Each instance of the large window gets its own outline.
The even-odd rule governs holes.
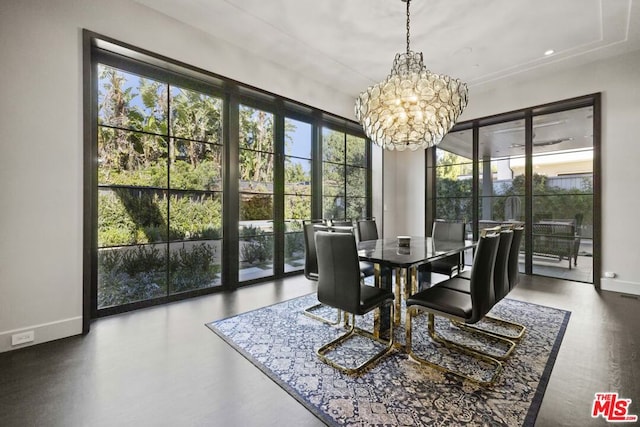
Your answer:
[[[272,113],[249,107],[240,104],[239,110],[240,124],[239,176],[240,204],[240,217],[239,226],[240,244],[239,249],[240,272],[239,280],[243,281],[273,275],[274,232],[274,117]]]
[[[221,99],[105,65],[99,63],[98,68],[98,266],[97,305],[99,309],[163,297],[172,294],[220,285],[222,201]]]
[[[299,271],[304,268],[304,241],[302,224],[303,220],[312,218],[312,124],[289,118],[285,118],[285,177],[284,200],[285,236],[284,248],[285,254],[284,272]]]
[[[369,144],[356,123],[182,64],[103,39],[85,31],[86,69],[85,222],[85,312],[94,317],[129,310],[301,272],[304,265],[302,220],[314,218],[359,218],[371,215]],[[331,201],[323,211],[323,193]]]
[[[367,188],[368,157],[367,142],[364,138],[324,127],[322,134],[323,172],[323,217],[330,219],[355,219],[367,217],[369,198]]]
[[[427,216],[427,229],[432,219],[440,218],[465,221],[469,237],[474,230],[510,222],[524,223],[527,229],[521,248],[520,270],[524,272],[591,283],[597,275],[598,238],[596,175],[598,157],[594,154],[599,147],[598,126],[599,96],[594,95],[478,120],[474,123],[462,123],[446,136],[440,145],[428,152],[428,200],[432,209]]]

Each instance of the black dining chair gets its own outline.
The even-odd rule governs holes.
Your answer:
[[[352,219],[326,219],[325,222],[331,227],[352,227],[353,229],[354,224]]]
[[[308,279],[317,282],[319,277],[317,255],[315,240],[315,233],[318,231],[326,231],[329,229],[325,224],[324,220],[314,219],[316,220],[303,220],[304,243],[305,255],[304,275]],[[340,323],[341,315],[340,309],[337,312],[337,320],[332,320],[316,314],[323,306],[322,302],[304,309],[304,314],[309,317],[322,322],[334,325]]]
[[[365,241],[378,240],[379,236],[376,222],[375,218],[370,218],[366,219],[358,220],[356,224],[358,235],[359,241]]]
[[[382,341],[371,332],[356,327],[356,316],[360,316],[388,304],[391,318],[393,318],[394,306],[394,295],[392,291],[370,286],[364,285],[361,277],[355,236],[351,234],[319,231],[315,234],[318,265],[318,300],[322,303],[350,314],[352,318],[348,331],[318,349],[317,354],[324,362],[348,374],[355,374],[360,373],[390,351],[394,346],[393,321],[390,328],[388,341]],[[355,335],[361,335],[385,346],[358,366],[348,367],[330,358],[326,355]]]
[[[435,329],[435,315],[469,324],[473,324],[483,319],[491,308],[494,300],[493,285],[494,267],[498,249],[500,237],[497,233],[488,233],[480,237],[472,267],[471,278],[471,293],[466,293],[440,286],[436,286],[425,289],[409,297],[407,301],[406,330],[406,349],[411,357],[421,363],[447,373],[451,373],[465,379],[484,385],[489,385],[493,384],[502,370],[502,362],[489,355],[440,336]],[[421,357],[413,351],[412,342],[412,320],[422,311],[426,312],[428,317],[427,324],[428,333],[432,340],[441,344],[450,349],[467,355],[479,361],[484,362],[493,367],[490,379],[486,380],[476,378],[459,371],[454,370]]]
[[[379,238],[375,218],[370,218],[368,219],[358,220],[356,223],[357,241],[365,241],[378,240]],[[392,279],[392,269],[386,266],[381,266],[380,275],[382,287],[391,287]],[[375,274],[374,263],[364,261],[360,261],[360,267],[365,277],[369,277]]]
[[[421,282],[425,281],[426,273],[437,273],[445,275],[450,278],[455,274],[460,273],[464,267],[464,253],[462,253],[447,256],[443,258],[423,265],[419,267],[418,272],[421,278]],[[465,226],[464,222],[456,221],[447,221],[438,219],[434,221],[432,229],[432,238],[436,244],[439,242],[464,242],[465,238]]]
[[[494,304],[503,299],[517,284],[519,280],[518,262],[520,246],[524,230],[522,226],[513,227],[513,225],[506,224],[501,226],[501,239],[494,269],[494,296],[495,300]],[[488,321],[501,326],[500,330],[493,329],[489,330],[474,326],[466,326],[482,333],[488,333],[491,335],[510,340],[518,340],[522,338],[526,330],[524,325],[489,315],[484,318]],[[436,286],[442,286],[468,293],[470,292],[470,276],[467,271],[455,277],[468,280],[446,281]],[[509,329],[513,330],[513,333],[508,333],[504,331]]]

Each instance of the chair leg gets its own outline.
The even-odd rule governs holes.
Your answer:
[[[428,312],[428,328],[429,336],[435,341],[440,343],[446,347],[467,355],[475,359],[486,363],[494,367],[492,376],[489,380],[483,381],[460,372],[455,371],[427,360],[414,353],[412,347],[412,318],[419,313],[416,308],[408,308],[406,314],[406,350],[409,356],[420,363],[446,373],[450,373],[459,377],[484,386],[492,386],[501,372],[503,367],[502,362],[492,357],[445,339],[438,335],[435,330],[435,314]]]
[[[393,322],[390,322],[389,341],[383,341],[375,337],[373,333],[356,327],[355,324],[355,315],[351,315],[352,319],[350,328],[346,333],[319,348],[316,353],[321,360],[331,366],[339,370],[348,374],[355,374],[357,375],[362,373],[375,362],[390,352],[393,348],[394,341]],[[360,335],[380,343],[385,344],[385,347],[379,351],[374,355],[359,365],[351,368],[340,364],[327,357],[326,354],[354,335]],[[390,302],[390,319],[393,319],[394,311],[394,303]]]
[[[313,313],[313,311],[319,308],[324,307],[324,305],[320,303],[312,306],[304,309],[304,314],[312,319],[317,320],[330,325],[336,325],[340,323],[341,319],[341,310],[337,310],[337,319],[334,321],[318,315]]]
[[[524,325],[491,316],[485,316],[484,319],[488,321],[502,326],[506,328],[514,328],[514,334],[505,334],[493,331],[486,330],[474,325],[469,325],[459,322],[454,321],[453,323],[457,326],[464,329],[465,328],[472,329],[480,333],[484,333],[498,338],[502,338],[513,341],[520,340],[524,335],[526,328]]]
[[[454,343],[454,344],[485,355],[503,361],[509,358],[513,352],[517,344],[509,338],[496,333],[491,332],[474,325],[468,324],[451,319],[451,323],[462,330],[479,334],[498,341],[506,345],[508,348],[503,354],[499,355],[492,354],[458,343]],[[501,319],[490,318],[495,321]],[[485,315],[484,319],[488,319],[489,317]]]

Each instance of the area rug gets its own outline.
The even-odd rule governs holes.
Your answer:
[[[402,347],[395,349],[372,368],[357,377],[344,374],[321,362],[315,354],[317,348],[344,332],[343,326],[330,326],[303,315],[303,309],[317,303],[315,293],[207,324],[206,325],[329,426],[450,426],[454,425],[533,426],[570,316],[571,312],[509,299],[502,300],[491,312],[493,316],[522,323],[528,330],[512,355],[504,364],[504,369],[494,386],[486,388],[418,364],[407,356]],[[414,350],[424,357],[445,365],[467,364],[459,355],[431,342],[426,332],[426,316],[419,316],[413,322]],[[457,340],[479,341],[479,345],[491,347],[492,343],[482,342],[483,338],[473,337],[443,319],[437,321],[436,327],[442,334]],[[358,326],[371,328],[373,323],[371,314],[359,320]],[[400,344],[404,344],[404,328],[399,326],[394,335]],[[355,355],[376,350],[359,347]],[[327,308],[327,316],[335,316],[335,312]],[[342,349],[331,357],[340,358]],[[343,353],[349,354],[347,345]]]

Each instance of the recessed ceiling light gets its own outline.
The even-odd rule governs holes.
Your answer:
[[[550,49],[544,52],[545,57],[546,56],[549,56],[555,53],[556,52],[552,49]]]

